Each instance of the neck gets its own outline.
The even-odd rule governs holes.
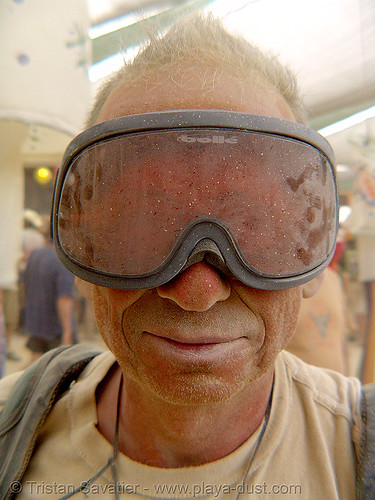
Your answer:
[[[272,387],[273,373],[268,373],[226,402],[212,404],[179,405],[169,403],[150,393],[145,394],[137,384],[125,377],[120,403],[119,450],[133,460],[156,467],[171,468],[198,465],[217,460],[231,453],[250,437],[259,426],[265,414]],[[113,443],[118,390],[121,372],[118,367],[111,371],[97,392],[98,420],[98,429],[109,441]]]

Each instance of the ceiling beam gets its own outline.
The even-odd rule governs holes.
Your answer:
[[[191,13],[207,6],[212,0],[191,0],[178,7],[173,7],[151,16],[140,20],[130,25],[110,33],[101,36],[92,40],[92,63],[95,64],[119,52],[124,51],[130,47],[141,45],[147,42],[150,29],[157,27],[159,31],[163,31],[171,25],[178,19]]]

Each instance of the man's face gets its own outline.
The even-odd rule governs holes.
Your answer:
[[[94,305],[99,329],[106,343],[116,357],[125,375],[143,391],[171,402],[185,404],[208,402],[217,402],[239,396],[252,389],[250,384],[272,373],[275,357],[285,346],[294,332],[302,293],[300,288],[278,291],[264,291],[251,288],[234,279],[225,279],[213,268],[204,261],[191,266],[167,284],[150,290],[117,290],[92,285]],[[111,94],[99,117],[101,121],[128,114],[173,109],[223,109],[293,119],[293,115],[281,96],[259,84],[240,86],[230,77],[204,74],[198,71],[187,72],[183,75],[188,85],[181,86],[173,79],[160,77],[157,85],[139,84],[133,88],[119,86]]]

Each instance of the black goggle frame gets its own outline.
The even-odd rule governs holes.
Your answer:
[[[75,260],[65,252],[60,242],[58,229],[60,200],[65,178],[73,162],[82,151],[98,142],[132,133],[163,130],[194,129],[229,129],[264,133],[296,140],[311,146],[326,158],[331,170],[335,187],[336,220],[334,222],[336,236],[338,225],[338,196],[336,179],[334,154],[328,142],[314,130],[299,123],[273,117],[218,110],[198,110],[157,111],[156,112],[119,117],[96,125],[86,130],[73,139],[66,150],[56,179],[51,220],[51,230],[59,259],[72,273],[86,281],[102,286],[121,289],[134,289],[153,288],[171,280],[185,268],[196,245],[203,240],[212,240],[220,251],[231,274],[248,286],[261,289],[274,290],[286,289],[300,285],[314,278],[329,264],[335,249],[334,243],[326,257],[320,264],[304,273],[290,276],[270,277],[254,271],[241,258],[231,235],[220,221],[208,218],[200,220],[188,226],[182,233],[166,261],[152,272],[141,275],[124,276],[98,271]]]

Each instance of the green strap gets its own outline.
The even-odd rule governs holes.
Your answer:
[[[84,368],[92,358],[101,352],[98,348],[82,344],[71,346],[63,346],[48,352],[26,370],[17,381],[0,415],[0,498],[5,500],[12,497],[12,493],[9,488],[12,481],[20,481],[27,467],[34,448],[37,436],[46,418],[54,404],[77,378]]]
[[[374,500],[375,496],[375,384],[370,384],[362,387],[362,409],[363,429],[361,439],[360,454],[358,462],[358,498],[362,500]]]

